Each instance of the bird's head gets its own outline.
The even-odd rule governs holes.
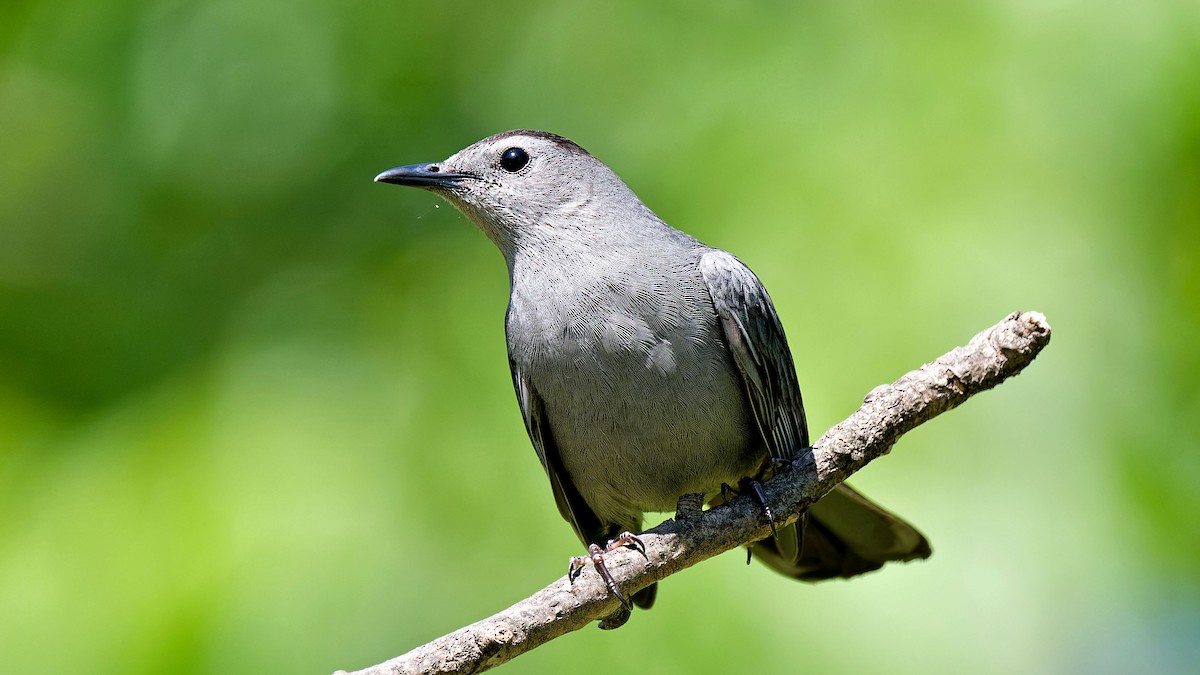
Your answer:
[[[613,222],[627,222],[633,211],[641,212],[645,207],[610,169],[577,144],[565,138],[543,131],[517,130],[494,135],[471,145],[441,162],[408,165],[390,169],[376,176],[375,181],[423,188],[439,194],[461,211],[492,239],[507,258],[520,246],[574,235],[583,236]]]

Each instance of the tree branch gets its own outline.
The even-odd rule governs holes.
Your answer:
[[[764,490],[777,522],[794,520],[807,507],[872,460],[887,453],[904,433],[1019,373],[1049,342],[1051,329],[1042,314],[1016,312],[940,358],[870,392],[857,412],[825,433],[806,454],[764,484]],[[410,673],[476,673],[499,665],[554,638],[606,617],[622,621],[620,606],[589,566],[573,583],[564,577],[502,612],[458,630],[403,655],[350,675],[396,675]],[[765,538],[771,533],[753,499],[737,498],[726,506],[705,511],[684,508],[673,518],[641,535],[647,555],[625,550],[606,555],[606,563],[620,587],[629,594],[685,568],[733,548]]]

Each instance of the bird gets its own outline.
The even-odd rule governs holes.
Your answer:
[[[756,483],[778,465],[811,449],[800,386],[782,325],[764,285],[740,259],[668,225],[640,200],[617,174],[576,142],[546,131],[514,130],[486,137],[439,162],[404,165],[379,173],[374,181],[424,189],[448,201],[491,240],[505,260],[511,288],[505,320],[509,364],[523,422],[550,484],[557,509],[589,551],[589,557],[572,559],[572,575],[590,559],[627,612],[631,605],[603,566],[603,554],[621,546],[639,547],[644,513],[670,511],[682,495],[701,494],[712,501],[735,484],[760,496]],[[916,528],[843,483],[807,509],[803,517],[753,546],[756,557],[778,572],[804,582],[851,577],[881,568],[886,562],[925,559],[932,553],[929,543]],[[657,586],[652,584],[632,595],[632,604],[647,610],[655,602]]]

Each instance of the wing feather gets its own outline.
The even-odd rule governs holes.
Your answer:
[[[782,326],[767,291],[752,271],[733,255],[714,249],[701,257],[700,268],[719,318],[731,354],[743,377],[754,418],[772,457],[794,459],[802,449],[808,447],[809,439],[801,394],[790,352]]]
[[[715,249],[701,257],[700,268],[709,290],[733,358],[742,374],[749,402],[767,448],[773,457],[793,459],[810,444],[799,386],[783,329],[766,290],[754,274],[733,255]],[[838,577],[848,577],[874,570],[891,560],[906,561],[930,556],[928,541],[912,526],[843,484],[818,502],[791,528],[781,531],[779,537],[759,542],[755,549],[760,559],[784,574],[808,581]]]

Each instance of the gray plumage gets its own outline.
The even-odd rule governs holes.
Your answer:
[[[809,442],[801,395],[784,332],[766,290],[752,272],[732,254],[709,247],[664,223],[607,167],[572,141],[542,131],[511,131],[484,139],[439,163],[411,165],[384,172],[376,180],[426,188],[440,194],[472,220],[501,250],[509,271],[511,293],[506,322],[509,358],[520,408],[537,455],[546,469],[558,508],[584,543],[604,543],[622,530],[641,531],[643,512],[673,510],[681,494],[715,492],[761,471],[771,457],[793,459]],[[755,548],[760,558],[784,574],[808,580],[848,576],[879,568],[886,561],[928,557],[929,545],[911,526],[844,486],[811,507],[808,517]],[[642,607],[653,602],[653,587],[634,597]]]

